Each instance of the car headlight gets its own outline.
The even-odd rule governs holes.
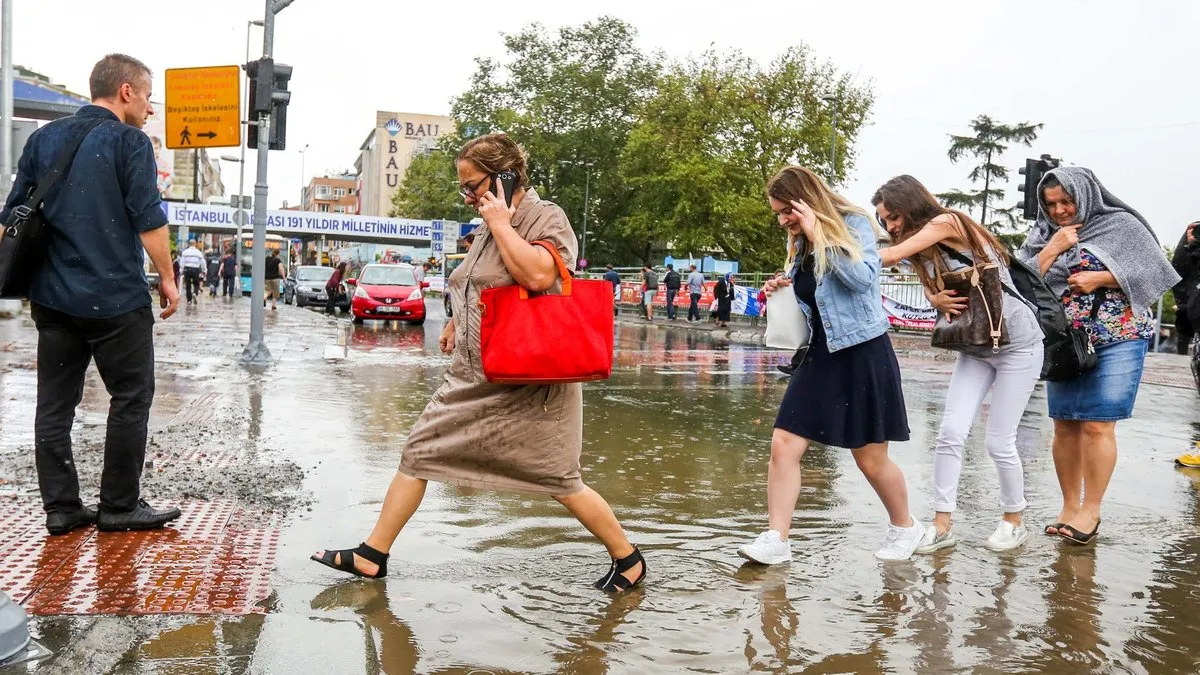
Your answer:
[[[422,298],[422,290],[418,287],[413,291],[407,299],[409,301],[418,300]]]
[[[361,287],[357,287],[354,294],[356,298],[370,299],[370,297],[363,287],[359,286]]]

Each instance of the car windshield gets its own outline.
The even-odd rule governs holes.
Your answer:
[[[328,281],[334,270],[327,267],[300,267],[297,272],[297,281]]]
[[[367,266],[362,272],[358,280],[360,284],[391,286],[416,286],[416,280],[412,268],[396,266]]]

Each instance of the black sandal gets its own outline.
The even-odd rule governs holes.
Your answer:
[[[1058,522],[1046,526],[1044,529],[1044,533],[1048,536],[1054,536],[1059,534],[1059,530],[1065,526],[1066,523]],[[1054,530],[1053,532],[1050,530]]]
[[[1070,525],[1066,524],[1062,525],[1059,531],[1059,536],[1074,544],[1084,546],[1092,543],[1098,534],[1100,523],[1098,519],[1097,525],[1091,533],[1083,533]]]
[[[593,584],[594,588],[607,592],[627,591],[641,583],[647,575],[647,567],[645,561],[635,544],[633,553],[622,559],[613,559],[609,572]],[[621,574],[635,567],[639,562],[642,566],[642,570],[639,576],[631,582]]]
[[[310,556],[310,559],[336,570],[349,573],[360,578],[377,579],[387,576],[387,562],[389,555],[381,552],[363,543],[354,549],[338,550],[327,550],[319,559],[316,555]],[[354,554],[378,566],[378,570],[375,575],[367,575],[357,570],[354,565]],[[340,554],[340,562],[336,562],[339,558]]]

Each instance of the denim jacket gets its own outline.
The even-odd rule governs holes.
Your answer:
[[[866,217],[856,214],[845,216],[846,223],[862,244],[862,261],[856,263],[846,256],[834,254],[831,267],[818,281],[815,296],[826,336],[829,351],[834,352],[863,343],[887,332],[890,326],[883,309],[880,282],[881,261],[877,251],[874,229]],[[802,301],[798,300],[811,329],[812,313],[810,308]],[[793,282],[798,269],[798,264],[790,271]]]

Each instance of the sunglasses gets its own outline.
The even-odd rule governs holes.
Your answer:
[[[458,191],[463,198],[473,198],[476,196],[476,192],[482,184],[490,178],[490,176],[484,176],[472,185],[470,184],[461,184]]]

